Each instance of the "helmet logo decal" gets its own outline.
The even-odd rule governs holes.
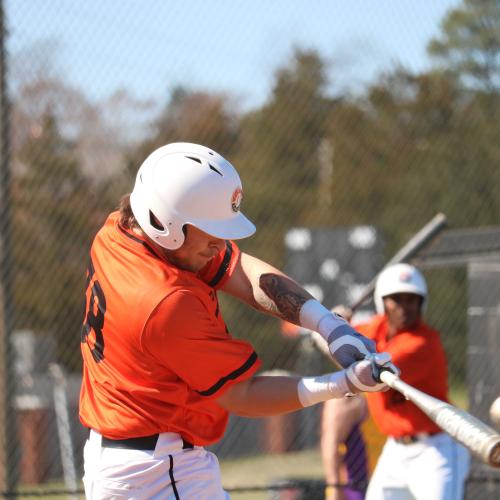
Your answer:
[[[234,213],[235,212],[239,212],[243,195],[242,189],[238,187],[239,188],[236,188],[232,195],[231,200],[231,207]]]
[[[406,283],[411,281],[411,273],[407,271],[401,271],[399,275],[399,280],[402,282]]]

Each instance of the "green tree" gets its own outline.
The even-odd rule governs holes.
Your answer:
[[[172,142],[190,142],[202,144],[212,148],[224,155],[230,155],[237,147],[239,135],[239,116],[231,110],[231,100],[223,94],[211,94],[196,91],[190,92],[179,86],[173,92],[167,105],[155,122],[152,134],[144,141],[129,156],[127,161],[130,184],[134,178],[138,168],[144,160],[151,152],[159,147]]]
[[[240,247],[280,267],[284,265],[284,234],[292,226],[319,224],[322,209],[318,207],[319,175],[318,150],[325,133],[326,119],[331,102],[325,95],[326,80],[324,63],[315,51],[297,49],[288,63],[276,71],[271,98],[263,107],[246,115],[241,124],[240,148],[232,158],[241,175],[244,189],[243,210],[257,225],[256,236],[240,242]],[[236,303],[227,313],[228,325],[237,324],[236,332],[250,339],[263,359],[267,368],[271,368],[278,362],[283,366],[283,357],[294,360],[294,343],[289,340],[281,339],[275,332],[280,328],[277,320],[252,312]]]
[[[442,22],[442,33],[431,41],[428,46],[429,53],[442,63],[443,68],[456,74],[464,80],[489,92],[498,91],[500,83],[500,4],[499,0],[464,0],[462,6],[449,12]]]
[[[497,194],[500,184],[499,153],[497,137],[500,130],[497,120],[492,119],[499,111],[495,97],[463,90],[456,80],[434,73],[413,75],[400,69],[371,87],[363,99],[339,104],[331,115],[328,134],[335,148],[334,177],[332,198],[335,221],[340,224],[371,223],[382,228],[388,240],[388,253],[394,251],[437,212],[445,212],[456,227],[495,224],[498,219],[500,207]]]
[[[289,64],[277,70],[271,98],[262,108],[246,116],[242,123],[240,152],[235,156],[244,180],[245,196],[244,209],[249,212],[259,227],[259,237],[269,242],[266,252],[268,258],[277,259],[285,228],[296,225],[316,224],[320,221],[317,203],[319,187],[320,172],[318,152],[325,134],[327,116],[332,103],[325,94],[326,80],[324,63],[315,51],[296,49]],[[283,230],[276,231],[277,226]]]
[[[94,198],[95,190],[81,173],[70,142],[63,139],[52,114],[46,113],[40,125],[32,130],[32,135],[21,148],[16,158],[16,168],[13,191],[13,245],[14,271],[14,324],[17,329],[30,329],[37,333],[51,336],[56,339],[59,359],[74,369],[79,363],[79,347],[85,274],[90,238],[96,222]]]

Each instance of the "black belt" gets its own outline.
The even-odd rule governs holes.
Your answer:
[[[112,439],[102,436],[101,446],[105,447],[125,449],[129,449],[151,451],[155,449],[160,434],[153,434],[155,435],[123,439]],[[193,449],[194,445],[182,437],[182,442],[183,444],[182,449]]]

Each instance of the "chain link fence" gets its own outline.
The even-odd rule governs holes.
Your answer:
[[[395,65],[353,94],[334,77],[341,70],[333,57],[314,48],[315,32],[308,33],[270,72],[266,99],[251,107],[230,80],[213,89],[198,87],[175,47],[185,43],[193,51],[203,51],[214,75],[240,70],[255,74],[263,71],[262,62],[246,60],[244,50],[226,43],[223,28],[192,21],[180,5],[157,2],[118,2],[112,17],[103,2],[3,1],[1,128],[1,231],[3,312],[1,362],[2,428],[1,457],[4,496],[81,497],[82,449],[87,434],[78,422],[78,396],[81,370],[80,341],[86,260],[92,237],[123,194],[131,190],[136,169],[153,148],[174,141],[198,142],[214,148],[234,163],[240,173],[245,191],[243,210],[257,225],[257,234],[239,247],[276,265],[302,281],[327,306],[352,302],[388,259],[437,212],[445,213],[449,229],[469,231],[467,240],[443,239],[444,251],[454,255],[439,259],[431,252],[419,260],[431,290],[427,320],[441,332],[449,360],[452,401],[489,423],[488,407],[500,391],[494,356],[499,357],[500,300],[498,276],[500,205],[500,5],[497,0],[467,0],[453,7],[468,15],[447,14],[428,47],[434,66],[420,73]],[[236,498],[323,498],[323,473],[318,448],[320,407],[287,416],[263,419],[232,418],[225,438],[213,447],[221,460],[225,484]],[[249,339],[264,362],[264,369],[310,374],[329,370],[329,363],[304,336],[288,336],[277,321],[255,313],[225,296],[221,302],[228,326],[235,336]],[[468,492],[470,500],[498,494],[499,475],[477,463],[473,467]],[[162,97],[144,95],[127,83],[138,57],[149,72],[141,78],[161,80]],[[370,420],[363,427],[373,467],[384,440]],[[300,24],[302,10],[293,2],[286,5],[286,23],[275,31]],[[334,6],[320,3],[310,15],[330,16],[335,30]],[[470,249],[482,229],[492,230],[489,246]],[[222,2],[226,19],[239,19],[241,9],[231,2]],[[164,44],[164,60],[149,58],[148,44]],[[182,24],[187,34],[183,40],[168,38],[171,24]],[[94,84],[81,88],[75,82],[80,71],[92,76]],[[80,58],[62,63],[60,58],[71,43]],[[297,233],[310,235],[314,244],[301,252]],[[121,84],[113,92],[104,85],[112,73]],[[112,49],[125,47],[124,39],[130,39],[118,60],[109,58]],[[242,24],[242,35],[255,27]],[[34,42],[32,32],[43,33]]]

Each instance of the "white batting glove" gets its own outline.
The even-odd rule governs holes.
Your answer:
[[[387,369],[398,375],[401,371],[391,363],[391,356],[388,352],[369,354],[364,360],[356,362],[346,370],[346,376],[350,388],[354,393],[365,392],[376,392],[388,390],[389,388],[386,384],[380,381],[379,376],[380,370]]]

